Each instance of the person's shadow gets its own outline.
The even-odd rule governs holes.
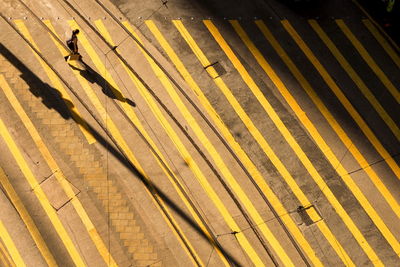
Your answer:
[[[101,87],[104,94],[113,99],[115,99],[122,102],[125,102],[134,107],[136,106],[135,102],[127,98],[123,97],[123,96],[120,91],[115,88],[110,84],[98,73],[82,60],[78,61],[84,65],[85,70],[74,66],[71,64],[68,65],[74,70],[79,71],[80,75],[90,82],[91,83],[95,83]]]

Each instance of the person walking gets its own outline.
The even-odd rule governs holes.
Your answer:
[[[77,59],[80,59],[82,57],[79,55],[78,48],[78,39],[77,35],[79,34],[79,29],[76,29],[72,31],[72,35],[70,39],[66,41],[66,43],[68,47],[71,51],[72,53],[64,57],[65,61],[67,61],[70,59],[76,59],[73,55],[78,55]]]

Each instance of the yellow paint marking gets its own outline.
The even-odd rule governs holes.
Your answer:
[[[338,214],[352,233],[355,238],[363,248],[366,253],[369,253],[374,262],[380,260],[378,258],[362,234],[353,221],[344,209],[333,193],[313,165],[292,135],[283,123],[270,104],[247,71],[233,52],[221,35],[218,30],[210,20],[205,20],[204,23],[214,37],[214,38],[231,61],[241,76],[263,107],[266,112],[272,120],[293,150],[313,179],[327,198]]]
[[[343,20],[339,19],[336,22],[340,28],[356,49],[358,52],[373,71],[393,96],[398,103],[400,103],[400,93],[390,80],[385,74],[374,60],[367,51],[361,43],[354,35],[344,22]]]
[[[68,181],[65,179],[63,174],[59,171],[55,172],[55,176],[62,186],[64,190],[68,197],[72,199],[71,203],[72,203],[77,213],[85,226],[88,233],[100,254],[105,262],[110,266],[118,266],[109,251],[95,227],[87,214],[82,204],[79,200],[75,195]],[[39,142],[38,146],[42,147],[41,152],[50,167],[55,170],[60,170],[60,169],[48,150],[45,146],[39,135],[33,126],[25,125],[31,129],[30,133]],[[62,54],[63,52],[67,52],[51,35],[51,38],[54,42]],[[55,34],[55,31],[49,20],[43,21],[49,29]],[[75,75],[80,79],[85,81],[88,87],[87,81],[79,74]],[[73,70],[77,73],[79,71]]]
[[[400,131],[397,125],[388,114],[366,85],[353,68],[337,48],[327,35],[318,24],[315,20],[309,20],[309,22],[312,27],[317,33],[321,39],[329,49],[335,57],[342,67],[348,74],[360,90],[368,100],[375,109],[380,116],[385,122],[391,130],[397,139],[400,140]]]
[[[26,226],[31,236],[46,262],[50,267],[57,266],[57,264],[54,258],[42,237],[33,220],[26,209],[21,200],[12,186],[3,170],[0,167],[0,183],[8,197],[18,213],[20,217]],[[0,74],[0,87],[5,89],[4,77]]]
[[[45,71],[51,82],[53,87],[57,89],[61,93],[61,97],[73,103],[70,97],[63,86],[60,81],[55,74],[39,56],[32,49],[32,51],[39,62]],[[22,20],[14,20],[15,23],[19,29],[19,30],[30,43],[39,51],[40,51],[34,40]],[[88,129],[87,125],[80,119],[79,127],[82,132],[87,140],[89,144],[95,143],[96,139],[93,136]],[[67,106],[71,111],[72,114],[79,114],[79,112],[75,106],[71,106],[67,104]],[[78,118],[73,118],[79,120]]]
[[[271,245],[283,263],[288,266],[293,265],[293,263],[285,251],[271,231],[263,221],[263,219],[236,180],[222,159],[222,158],[200,127],[190,112],[185,106],[169,80],[162,70],[155,64],[155,62],[142,51],[145,55],[157,77],[158,77],[183,116],[207,151],[211,156],[216,165],[231,187],[249,212],[255,223],[261,231],[265,238]],[[146,24],[155,37],[160,37],[161,34],[152,21],[146,21]]]
[[[397,53],[396,53],[392,47],[379,32],[373,24],[369,19],[364,19],[362,20],[364,24],[375,38],[380,44],[391,58],[398,68],[400,68],[400,58]]]
[[[3,241],[12,259],[16,266],[21,267],[22,267],[26,266],[19,252],[11,238],[11,237],[7,231],[7,230],[1,220],[0,221],[0,237]]]
[[[367,161],[338,123],[308,82],[274,37],[262,21],[257,21],[256,23],[266,38],[271,44],[280,56],[294,76],[301,85],[335,132],[357,161],[361,167],[368,175],[377,188],[388,202],[397,216],[400,216],[400,209],[396,208],[397,202],[392,200],[393,197],[386,187],[375,172],[369,165]],[[303,122],[307,129],[329,161],[330,161],[332,166],[339,166],[337,170],[342,177],[347,177],[347,171],[340,167],[340,162],[335,156],[327,144],[323,141],[322,136],[320,139],[318,136],[317,130],[313,130],[306,125],[310,124]],[[288,103],[290,104],[293,110],[298,110],[299,115],[302,111],[301,108],[294,105],[295,101],[288,92],[283,94],[283,95]],[[304,119],[307,117],[299,116],[299,120]],[[353,186],[349,186],[349,188],[353,188]]]
[[[182,142],[160,110],[157,104],[142,83],[129,71],[128,73],[139,90],[140,93],[149,105],[155,116],[166,131],[168,135],[173,141],[177,149],[184,159],[186,159],[188,165],[209,197],[214,203],[228,225],[232,231],[236,231],[239,232],[235,236],[240,244],[246,252],[255,265],[264,266],[262,261],[243,233],[238,226],[221,200],[208,181],[195,161],[194,161]],[[132,34],[136,35],[131,26],[125,21],[124,26],[131,31]]]
[[[78,215],[82,221],[95,245],[105,261],[110,266],[117,266],[114,260],[108,251],[101,238],[82,205],[82,204],[76,196],[70,184],[66,179],[60,168],[52,156],[46,145],[43,141],[40,135],[28,116],[24,111],[22,107],[10,88],[7,84],[3,89],[8,99],[22,120],[25,126],[35,143],[41,154],[50,168],[52,172],[61,186],[74,207]]]
[[[265,72],[271,79],[275,85],[288,102],[292,109],[298,117],[302,120],[305,125],[312,125],[305,113],[295,101],[291,95],[290,95],[289,91],[283,83],[258,49],[250,39],[238,22],[239,21],[233,20],[229,21],[239,36],[253,55]],[[348,265],[354,265],[354,264],[343,248],[324,222],[321,222],[317,224],[321,231],[342,261]],[[307,209],[312,220],[315,221],[320,221],[319,215],[312,209]],[[299,197],[299,200],[302,200],[301,204],[305,207],[309,206],[310,204],[309,200],[301,193],[303,195]],[[296,184],[295,191],[298,192],[302,192],[300,188]],[[284,179],[294,179],[292,178],[287,178],[285,175]],[[314,126],[310,126],[314,129]],[[289,183],[293,185],[293,182]]]
[[[4,246],[2,241],[0,239],[0,263],[4,264],[5,266],[6,267],[14,267],[16,266],[12,260],[11,257]]]
[[[329,154],[324,153],[333,166],[339,166],[336,170],[346,183],[367,213],[374,222],[377,227],[395,251],[399,249],[399,243],[390,231],[359,189],[351,179],[347,179],[348,177],[347,172],[333,154],[333,152],[330,156],[331,150],[325,151],[323,146],[320,151],[329,152]],[[329,82],[330,87],[340,91],[340,90],[326,71],[294,30],[287,21],[283,21],[284,26],[290,34],[305,53],[309,59],[324,77],[325,81]],[[325,111],[323,114],[327,117],[330,124],[336,125],[334,129],[336,131],[340,130],[341,132],[337,132],[339,137],[343,140],[350,142],[350,140],[339,126],[332,116],[327,110],[325,106],[321,105],[320,100],[316,96],[315,92],[312,90],[310,85],[308,83],[308,93],[313,96],[314,103],[318,103],[317,107]],[[361,154],[355,149],[355,146],[349,147],[348,143],[345,144],[356,158],[358,161],[362,160]],[[371,168],[366,168],[366,172],[370,175],[373,180],[375,179],[376,184],[379,185],[379,179]],[[375,257],[373,254],[369,256],[371,261],[375,263]],[[299,78],[303,79],[302,86],[305,80],[302,76]],[[345,98],[341,91],[340,95]],[[367,248],[366,252],[371,250]],[[300,76],[296,75],[297,79]],[[266,29],[265,25],[262,26]]]
[[[77,70],[71,70],[75,75],[85,91],[91,101],[93,105],[97,110],[100,116],[103,121],[107,125],[108,129],[121,147],[125,153],[132,162],[138,162],[129,148],[115,124],[109,116],[107,116],[107,113],[101,102],[88,83],[86,79],[83,78]],[[175,184],[173,185],[177,190],[179,194],[192,213],[195,214],[186,200]],[[49,21],[43,21],[49,27],[52,32],[56,34],[55,30]],[[64,52],[64,48],[58,44],[58,42],[53,39],[53,40],[60,50],[61,54]],[[206,233],[204,226],[199,219],[199,224]],[[160,162],[157,163],[163,168]],[[167,175],[169,175],[167,171],[164,170]],[[172,181],[171,177],[168,178]],[[196,214],[196,220],[198,218]]]
[[[136,126],[144,137],[158,154],[158,155],[162,155],[146,131],[129,104],[127,104],[119,90],[119,88],[106,68],[83,33],[82,30],[79,37],[83,46],[91,58],[100,73],[105,73],[105,80],[112,85],[112,89],[115,96],[118,96],[119,102],[130,119]],[[102,119],[107,122],[107,125],[119,144],[122,148],[129,159],[135,166],[142,175],[146,178],[150,185],[153,183],[144,171],[138,161],[129,148],[120,134],[116,126],[109,126],[113,124],[112,121],[107,115],[106,111],[102,106],[96,95],[84,79],[80,79],[81,84],[83,84],[85,92],[88,94],[89,98],[95,106],[100,112]],[[168,210],[167,206],[161,198],[152,194],[146,187],[146,191],[150,196],[155,205],[160,211],[168,225],[186,252],[190,254],[180,237],[176,231],[180,233],[182,237],[191,249],[192,252],[195,252],[192,246],[180,227]],[[174,225],[178,229],[175,230],[164,213],[158,205],[161,205]],[[79,29],[79,27],[75,21],[68,21],[72,29]],[[196,215],[194,219],[198,220],[200,227],[207,232]],[[184,197],[175,184],[173,184],[182,199]],[[158,163],[163,170],[163,171],[167,172],[159,161]],[[202,265],[201,259],[197,256],[198,262]],[[191,256],[190,258],[195,266],[196,264]],[[190,208],[189,209],[194,215],[194,210]],[[158,204],[154,198],[157,198],[160,204]],[[169,179],[172,179],[168,174]],[[166,162],[165,159],[161,158]],[[190,206],[186,201],[187,205]]]
[[[325,43],[345,69],[347,69],[350,75],[355,75],[355,77],[352,77],[354,81],[364,87],[364,89],[369,91],[365,84],[362,81],[355,72],[353,68],[350,66],[346,60],[340,53],[329,38],[323,31],[320,27],[315,20],[309,20],[310,24],[320,37]],[[373,170],[365,170],[371,178],[377,188],[386,200],[398,217],[400,218],[400,206],[390,192],[382,182]],[[349,147],[348,145],[350,151],[359,163],[361,167],[369,165],[366,160],[350,140]],[[400,139],[400,132],[396,124],[392,120],[391,122],[397,131],[396,137],[398,136]],[[346,146],[347,147],[348,141],[345,142]],[[376,104],[380,106],[379,102]],[[348,137],[343,138],[348,139]],[[377,101],[376,99],[373,101]]]
[[[162,45],[170,57],[190,86],[200,98],[203,105],[209,113],[224,136],[256,182],[266,196],[279,214],[288,214],[288,212],[268,185],[257,168],[233,137],[228,128],[222,122],[202,91],[194,81],[172,49],[167,43],[163,43]],[[280,217],[291,233],[300,245],[315,266],[322,266],[321,262],[316,255],[314,251],[292,219],[289,215],[284,215]],[[215,82],[227,98],[239,115],[255,138],[259,137],[263,138],[261,134],[253,124],[250,119],[230,92],[230,91],[222,79],[219,77],[214,79]],[[309,206],[310,204],[289,173],[266,142],[263,147],[266,154],[285,177],[291,181],[289,184],[294,187],[292,189],[304,206]],[[211,65],[209,61],[184,26],[181,20],[174,20],[173,23],[181,34],[201,63],[203,67]],[[212,77],[216,72],[213,67],[206,68]]]
[[[345,96],[338,86],[326,70],[315,56],[310,49],[301,38],[286,19],[282,23],[285,28],[310,61],[318,71],[323,79],[335,94],[342,104],[346,109],[351,116],[356,122],[365,135],[392,170],[396,176],[400,179],[400,169],[396,162],[390,155],[377,138],[360,115]]]
[[[16,144],[12,138],[2,120],[0,118],[0,132],[14,158],[18,164],[18,165],[39,201],[57,232],[61,240],[66,248],[72,259],[77,266],[85,266],[84,262],[75,247],[71,239],[68,234],[54,209],[47,198],[40,185],[37,181],[24,158],[18,148]],[[28,118],[20,118],[24,120]],[[22,107],[19,105],[20,109]]]
[[[233,24],[236,30],[249,48],[259,63],[275,84],[295,113],[314,139],[317,144],[326,156],[332,165],[332,166],[336,166],[337,171],[348,187],[353,193],[365,209],[370,217],[375,222],[377,226],[386,237],[393,242],[395,247],[397,242],[394,238],[387,227],[364,195],[347,173],[348,173],[333,154],[316,129],[308,118],[279,78],[255,46],[251,42],[238,23],[234,22]],[[372,169],[365,170],[371,177],[373,181],[384,197],[387,199],[388,203],[396,214],[399,215],[400,207],[389,191],[380,180]],[[362,157],[353,145],[351,148],[357,158]],[[265,26],[263,30],[267,35],[269,40],[273,38],[269,31],[268,32]],[[278,42],[270,42],[275,48]],[[284,55],[281,50],[276,50],[281,56]],[[361,162],[359,158],[359,162],[364,163],[365,160]]]

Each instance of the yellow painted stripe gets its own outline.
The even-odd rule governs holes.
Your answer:
[[[82,43],[83,47],[89,55],[96,66],[100,73],[105,73],[105,78],[112,86],[112,90],[116,90],[114,94],[119,97],[119,102],[130,119],[136,126],[144,137],[155,150],[158,155],[162,155],[146,131],[129,104],[126,103],[119,90],[119,88],[93,48],[81,30],[80,37],[80,42]],[[100,112],[102,119],[107,122],[107,127],[108,125],[113,135],[128,157],[131,162],[135,165],[139,172],[141,172],[151,185],[152,183],[149,177],[148,177],[139,163],[120,134],[116,126],[109,126],[115,124],[111,122],[111,121],[96,95],[84,79],[80,79],[81,84],[85,84],[84,89],[93,103]],[[172,222],[186,242],[191,248],[192,246],[178,224],[170,213],[166,205],[162,199],[153,195],[146,187],[146,191],[154,202],[156,207],[158,208],[177,239],[188,254],[189,252],[168,219],[159,206],[154,198],[157,197],[159,202],[167,213]],[[71,28],[75,29],[79,28],[75,21],[69,21]],[[163,166],[158,162],[161,167],[166,172]],[[201,260],[198,256],[198,261],[202,264]],[[196,266],[194,259],[190,258]],[[194,213],[193,209],[189,209],[190,211]],[[195,219],[200,220],[196,215]],[[80,76],[80,73],[75,75]],[[180,192],[180,196],[183,197],[183,196]],[[171,180],[173,179],[169,176],[168,176]],[[191,251],[194,251],[193,247]]]
[[[87,80],[83,78],[77,70],[72,70],[72,71],[82,86],[92,103],[100,115],[103,121],[107,125],[108,129],[113,136],[124,151],[125,153],[132,162],[138,162],[129,148],[122,136],[117,127],[110,117],[108,116],[106,111],[101,102],[90,86]],[[174,185],[178,193],[191,212],[196,217],[197,221],[204,231],[207,232],[204,226],[194,211],[190,206],[190,205],[179,190],[175,184]],[[61,54],[65,51],[63,47],[58,44],[58,42],[53,39],[53,40],[59,49]],[[47,26],[52,30],[55,35],[56,33],[53,27],[49,21],[44,21]],[[171,181],[173,180],[169,175],[167,171],[163,169],[168,176]],[[163,168],[162,163],[158,162],[161,168]]]
[[[313,179],[327,198],[338,214],[352,233],[355,238],[363,248],[366,253],[369,253],[374,262],[380,260],[378,258],[362,234],[353,221],[344,209],[333,193],[313,165],[299,145],[276,113],[270,104],[249,74],[223,38],[218,30],[210,20],[205,20],[204,23],[214,37],[214,38],[228,57],[238,71],[242,78],[256,97],[262,106],[293,150]]]
[[[0,118],[0,132],[14,158],[18,164],[18,165],[39,201],[57,232],[61,240],[66,248],[76,266],[85,266],[84,262],[74,245],[53,207],[51,205],[40,185],[37,181],[14,141],[8,131],[2,120]]]
[[[368,90],[365,85],[345,59],[337,49],[327,35],[323,31],[320,27],[315,20],[309,20],[310,24],[324,42],[329,48],[338,60],[342,64],[343,68],[348,69],[349,75],[355,75],[355,77],[352,77],[355,82],[358,83],[364,87],[364,89]],[[382,182],[374,171],[369,167],[366,171],[377,188],[399,218],[400,218],[400,206],[399,204],[388,189]],[[352,154],[359,163],[362,168],[369,166],[366,160],[351,141],[344,133],[344,137],[340,136],[343,140],[343,142],[349,149]],[[392,121],[393,124],[396,128],[400,138],[400,132],[396,124]],[[338,130],[337,133],[342,135],[344,130]],[[379,106],[381,104],[377,103]],[[376,99],[373,101],[377,101]]]
[[[396,176],[400,179],[400,169],[396,162],[390,155],[380,142],[366,123],[348,100],[335,82],[310,49],[305,43],[287,20],[283,20],[282,23],[285,28],[290,35],[317,70],[321,76],[334,93],[351,116],[356,122],[365,135],[374,147],[386,162],[392,170]]]
[[[400,140],[400,130],[396,123],[392,119],[379,102],[360,77],[327,35],[318,24],[315,20],[309,20],[309,22],[312,27],[317,33],[321,39],[329,49],[336,59],[345,70],[360,90],[368,100],[375,109],[380,116],[385,122],[391,130],[397,139]]]
[[[294,76],[301,85],[335,132],[357,161],[361,167],[368,175],[381,193],[398,216],[400,211],[396,206],[396,200],[390,199],[393,197],[386,187],[375,172],[369,165],[367,161],[332,115],[313,89],[309,82],[305,78],[300,71],[274,37],[263,22],[261,21],[256,21],[256,23],[265,37],[271,44],[276,51],[280,56]],[[329,161],[330,161],[332,166],[340,166],[337,170],[341,177],[347,177],[347,171],[342,168],[339,160],[335,156],[329,147],[322,138],[315,139],[318,137],[317,132],[308,127],[307,128],[308,123],[303,122],[307,129]],[[298,109],[301,115],[301,108],[294,105],[295,101],[291,99],[290,94],[283,94],[283,95],[288,103],[291,105],[293,110]],[[304,116],[299,116],[300,121]],[[349,188],[353,188],[353,186],[349,186]]]
[[[392,47],[379,32],[373,24],[369,19],[364,19],[362,20],[364,24],[371,33],[384,49],[386,52],[391,58],[398,68],[400,68],[400,58],[398,54],[396,53]]]
[[[288,213],[266,182],[257,168],[233,137],[229,130],[219,117],[201,90],[193,80],[188,72],[183,70],[184,66],[177,62],[178,70],[181,69],[183,77],[189,78],[188,83],[198,96],[205,107],[224,136],[256,182],[266,196],[279,214],[282,214],[281,218],[291,233],[300,245],[311,261],[316,266],[322,266],[321,262],[316,255],[314,251],[301,232],[293,221]],[[224,94],[236,111],[251,133],[255,138],[259,137],[263,139],[261,134],[244,111],[222,79],[218,77],[213,80]],[[288,183],[298,198],[305,207],[311,204],[294,181],[294,180],[266,142],[263,143],[260,142],[265,153],[285,178],[289,181]],[[173,23],[201,63],[203,67],[210,66],[210,62],[184,26],[181,20],[174,20]],[[208,67],[207,69],[212,77],[218,76],[214,68]],[[172,49],[167,53],[172,55]],[[180,59],[176,58],[173,62]],[[175,56],[170,57],[174,58]]]
[[[367,161],[341,127],[308,82],[271,33],[262,21],[256,21],[256,23],[266,38],[271,44],[281,58],[317,107],[332,128],[357,161],[363,170],[367,173],[371,180],[392,208],[395,213],[399,216],[400,209],[396,207],[399,205],[390,192],[382,182],[376,173],[369,165]],[[348,173],[340,163],[329,147],[318,133],[316,129],[311,128],[310,124],[305,121],[306,117],[298,115],[299,118],[326,157],[330,162],[332,166],[338,166],[337,171],[347,184],[350,177],[346,174]],[[299,110],[295,113],[301,114],[301,108],[296,106],[295,101],[291,95],[286,92],[282,92],[282,94],[293,110]],[[351,184],[348,184],[349,189],[358,188]]]
[[[0,237],[3,241],[12,259],[16,266],[21,267],[22,267],[26,266],[20,254],[7,230],[4,225],[2,221],[0,219]]]
[[[21,200],[12,186],[3,170],[0,167],[0,183],[8,197],[18,213],[20,217],[26,226],[31,236],[46,262],[48,266],[52,267],[57,266],[57,264],[54,258],[42,237],[33,220],[26,209]],[[5,87],[4,81],[4,77],[0,74],[0,87],[3,88]]]
[[[55,74],[39,56],[32,50],[35,56],[45,71],[51,82],[53,87],[57,89],[60,93],[62,98],[67,100],[71,103],[73,102],[63,86],[60,81]],[[79,121],[78,125],[83,134],[87,140],[90,145],[96,142],[96,140],[90,132],[87,125],[79,116],[73,118]],[[14,20],[15,24],[16,24],[20,31],[29,42],[39,51],[40,51],[34,40],[22,20]],[[71,114],[79,114],[79,112],[75,106],[66,105],[71,110]]]
[[[218,152],[209,140],[190,112],[185,106],[169,80],[162,70],[158,67],[152,59],[145,54],[154,72],[159,79],[181,113],[209,154],[224,177],[245,207],[256,224],[261,231],[265,238],[270,244],[278,256],[285,265],[290,266],[294,265],[290,258],[266,224],[263,223],[263,219],[256,209],[253,204],[234,177]],[[160,37],[161,34],[152,21],[145,21],[146,24],[155,37]]]
[[[258,49],[250,39],[246,33],[240,25],[238,21],[234,20],[229,21],[239,36],[253,55],[265,72],[270,78],[281,93],[285,98],[295,113],[306,125],[310,125],[311,123],[303,110],[299,107],[297,103],[290,94],[289,91]],[[354,264],[346,252],[325,223],[326,222],[321,222],[317,224],[323,234],[330,244],[334,249],[337,254],[346,265],[350,266],[354,266]],[[311,212],[310,217],[315,221],[319,221],[318,216],[315,212]],[[302,203],[303,206],[307,206],[311,203],[308,200],[304,203]],[[301,188],[297,187],[294,189],[301,192]],[[303,194],[300,199],[307,199]],[[314,126],[311,127],[315,130]]]
[[[25,127],[28,131],[44,159],[67,196],[69,198],[77,213],[84,225],[88,233],[105,262],[110,266],[117,266],[115,262],[90,219],[82,204],[76,196],[70,184],[66,178],[45,144],[42,139],[39,133],[23,109],[18,100],[8,85],[9,84],[3,84],[0,77],[0,83],[9,101],[21,119]]]
[[[204,225],[181,191],[175,183],[166,168],[170,169],[170,173],[173,173],[167,164],[165,168],[160,161],[160,159],[166,164],[167,162],[163,155],[160,152],[157,147],[154,146],[155,152],[160,156],[159,160],[153,152],[152,153],[157,162],[169,179],[177,192],[187,207],[198,224],[207,236],[209,241],[213,242],[210,233],[206,229]],[[101,20],[95,20],[95,24],[99,31],[103,36],[110,44],[114,46],[114,44],[108,31]],[[187,238],[181,230],[186,242],[194,254],[201,265],[204,266],[203,262],[194,248]],[[125,65],[121,60],[119,60],[122,65],[127,73],[129,74],[130,78],[134,81],[135,85],[139,84],[140,82],[133,74]],[[222,255],[221,251],[215,247],[215,244],[213,244],[218,253]],[[225,264],[229,264],[224,256]],[[183,188],[182,184],[180,188]]]
[[[390,80],[381,69],[361,43],[354,35],[344,22],[343,20],[339,19],[336,22],[340,28],[353,45],[364,60],[369,66],[397,101],[397,103],[400,103],[400,93]]]
[[[326,156],[333,166],[339,166],[336,170],[346,183],[367,213],[374,222],[377,227],[395,251],[396,251],[400,248],[398,242],[368,201],[353,181],[353,180],[344,178],[349,178],[348,173],[339,163],[338,159],[334,157],[332,152],[332,156]],[[283,21],[285,27],[293,38],[296,38],[296,42],[307,55],[314,65],[325,77],[329,82],[331,86],[336,86],[336,89],[339,89],[332,79],[316,58],[294,30],[287,21]],[[366,171],[375,181],[379,186],[379,178],[374,174],[373,170],[367,168]],[[361,160],[361,154],[357,154],[358,152],[354,146],[348,149],[352,151],[353,155],[355,155],[356,159]],[[343,131],[338,133],[338,135],[342,140],[350,141]],[[329,118],[328,122],[333,123],[338,123],[331,117],[327,117]],[[327,108],[319,103],[319,107],[326,109]],[[334,129],[341,129],[337,124]],[[373,263],[375,261],[371,257],[375,255],[371,255],[370,258]],[[311,89],[309,93],[316,95]],[[315,102],[320,102],[320,100],[312,100]],[[325,110],[324,114],[330,114]],[[324,152],[323,148],[320,149]],[[315,96],[314,99],[318,99]]]
[[[1,263],[7,267],[12,266],[12,267],[16,266],[13,261],[11,257],[8,252],[4,246],[2,241],[0,239],[0,263]]]
[[[136,85],[139,91],[150,107],[153,113],[165,130],[170,138],[171,138],[177,149],[186,162],[211,200],[212,200],[217,208],[232,231],[239,232],[235,236],[242,247],[254,264],[260,266],[264,266],[264,264],[239,227],[221,200],[208,181],[195,161],[194,161],[182,142],[160,110],[150,94],[144,86],[131,74],[131,78],[135,81],[136,79]],[[136,35],[129,23],[124,22],[124,26],[133,34]]]
[[[86,229],[100,254],[105,262],[110,266],[117,266],[115,261],[89,217],[84,208],[82,204],[79,200],[75,195],[68,181],[64,177],[61,171],[55,172],[55,176],[62,186],[64,190],[68,197],[72,199],[71,203],[72,203],[77,213],[81,219],[86,228]],[[56,162],[44,144],[36,130],[31,130],[31,134],[37,142],[38,147],[42,147],[41,152],[51,169],[60,170]],[[43,21],[51,31],[56,35],[54,28],[51,24],[49,20]],[[63,47],[51,36],[52,39],[62,54],[67,51],[63,51]],[[76,76],[83,80],[84,80],[80,74]],[[34,129],[33,124],[30,128]],[[75,70],[76,73],[79,72]]]

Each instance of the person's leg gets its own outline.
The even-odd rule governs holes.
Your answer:
[[[68,43],[67,44],[68,47],[71,51],[72,52],[68,55],[64,57],[65,61],[69,61],[68,60],[71,54],[73,54],[74,48],[74,46],[72,42]]]

